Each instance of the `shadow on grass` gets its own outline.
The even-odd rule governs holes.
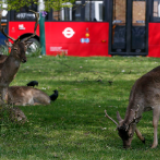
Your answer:
[[[18,147],[23,146],[20,150],[22,155],[25,153],[31,155],[36,153],[42,156],[45,150],[53,156],[51,153],[56,150],[57,155],[65,159],[65,156],[69,156],[68,154],[70,153],[78,155],[78,154],[82,153],[86,155],[91,154],[95,155],[99,152],[107,152],[108,149],[112,151],[119,149],[123,149],[121,140],[118,135],[117,131],[115,131],[116,126],[114,124],[104,117],[104,109],[106,109],[106,103],[101,103],[101,107],[96,106],[94,99],[90,99],[86,101],[78,100],[72,100],[70,101],[62,99],[58,99],[58,100],[48,106],[40,106],[20,107],[26,114],[30,122],[22,126],[11,124],[10,126],[2,128],[2,144],[5,145],[2,150],[2,154],[14,152],[18,154],[17,149],[14,149],[14,146]],[[141,142],[134,138],[132,145],[132,150],[145,150],[148,145],[144,146]],[[110,115],[115,119],[115,115],[117,108],[112,107],[109,111]],[[151,125],[150,122],[145,122],[145,125],[151,129]],[[142,124],[138,127],[142,129],[145,128],[142,120]],[[149,141],[154,137],[150,134]],[[115,103],[119,103],[115,99]],[[6,148],[10,147],[10,151]],[[39,152],[43,149],[43,153]],[[148,131],[145,130],[146,134]],[[63,152],[63,154],[60,153]]]
[[[153,159],[158,154],[157,150],[152,151],[148,150],[153,138],[153,128],[151,123],[152,117],[152,113],[145,113],[144,116],[138,125],[139,130],[146,136],[146,145],[143,145],[135,135],[132,142],[132,149],[126,150],[123,149],[121,140],[115,130],[116,126],[104,116],[104,110],[107,109],[109,115],[116,120],[116,111],[119,111],[122,117],[124,117],[128,103],[129,94],[132,86],[134,83],[136,78],[141,76],[148,68],[139,69],[134,72],[128,72],[134,68],[134,66],[130,66],[124,61],[125,65],[118,64],[122,60],[112,59],[108,59],[105,63],[103,57],[99,59],[104,61],[104,65],[100,67],[99,61],[94,69],[95,63],[92,63],[83,65],[83,70],[80,69],[81,64],[84,59],[80,60],[76,65],[68,64],[79,68],[75,71],[63,65],[51,64],[42,64],[40,59],[37,60],[36,67],[32,67],[34,60],[30,61],[31,66],[24,66],[17,75],[17,81],[22,84],[30,80],[39,80],[39,88],[48,93],[52,93],[52,90],[57,89],[59,90],[59,98],[54,102],[47,106],[40,106],[20,107],[29,119],[29,122],[22,126],[6,123],[3,124],[1,132],[1,158],[8,159],[56,159],[90,160],[123,159],[147,159],[146,154],[149,159]],[[127,69],[126,73],[121,73],[123,68]],[[114,65],[112,62],[108,65],[108,61],[116,61]],[[109,80],[113,81],[112,85],[109,84]],[[90,72],[92,67],[94,72]],[[102,73],[98,73],[99,69]],[[136,74],[140,72],[140,76]],[[133,73],[133,77],[129,75]],[[137,61],[137,58],[132,61]],[[132,65],[136,65],[133,62]],[[95,59],[93,62],[98,60]],[[130,65],[130,60],[128,60]]]

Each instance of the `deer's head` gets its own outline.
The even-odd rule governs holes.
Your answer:
[[[27,60],[25,53],[27,48],[30,46],[31,42],[29,41],[28,40],[36,35],[36,31],[38,23],[39,15],[38,13],[31,10],[30,11],[34,13],[35,13],[36,21],[34,30],[34,34],[33,34],[30,36],[26,38],[22,41],[18,38],[19,39],[15,39],[11,37],[4,32],[4,28],[1,26],[1,22],[0,25],[0,30],[4,36],[5,35],[8,38],[14,42],[12,43],[8,41],[5,42],[7,46],[11,48],[11,52],[10,55],[14,57],[17,60],[23,63],[25,63]],[[0,15],[0,21],[2,17],[1,13],[3,12],[1,10]]]
[[[6,46],[11,48],[11,54],[10,52],[11,56],[12,56],[17,60],[23,63],[27,62],[27,59],[25,54],[26,50],[31,43],[32,42],[28,42],[30,41],[23,43],[25,42],[20,41],[20,39],[16,40],[13,44],[9,41],[5,41],[5,44],[8,45]]]
[[[10,119],[12,122],[16,122],[25,123],[27,121],[27,117],[25,115],[22,110],[21,110],[17,107],[12,108],[10,110],[10,114],[9,112],[10,116],[9,114]]]
[[[124,120],[125,119],[122,119],[118,111],[117,113],[117,117],[118,123],[114,120],[107,114],[106,109],[105,112],[105,116],[110,119],[110,120],[116,124],[119,136],[120,136],[123,142],[123,147],[125,148],[129,148],[131,144],[135,130],[136,126],[136,112],[138,112],[131,109],[128,118]]]

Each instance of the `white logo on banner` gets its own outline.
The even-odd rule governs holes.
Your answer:
[[[67,28],[66,27],[62,33],[66,38],[71,38],[75,33],[72,28],[68,27]]]
[[[25,28],[23,24],[19,24],[18,28],[20,29],[18,30],[25,30]]]

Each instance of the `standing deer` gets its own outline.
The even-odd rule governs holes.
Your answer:
[[[0,64],[4,62],[8,57],[7,55],[0,55]]]
[[[117,118],[119,123],[118,123],[110,117],[109,116],[105,109],[105,116],[115,123],[117,127],[118,132],[123,142],[123,146],[126,148],[130,147],[134,132],[135,132],[139,139],[144,143],[145,143],[145,139],[140,132],[136,127],[136,125],[142,117],[142,113],[146,111],[153,110],[153,117],[154,137],[153,143],[151,147],[152,148],[153,148],[157,147],[158,143],[157,132],[158,123],[160,114],[160,66],[159,66],[144,75],[136,81],[131,90],[130,96],[129,99],[129,104],[124,119],[121,118],[119,112],[117,112]]]
[[[23,42],[18,38],[19,39],[15,39],[9,36],[4,32],[4,27],[3,29],[0,22],[0,30],[5,36],[13,41],[13,44],[9,42],[6,42],[6,45],[9,47],[11,47],[11,51],[10,54],[3,63],[0,63],[0,91],[2,98],[3,101],[6,93],[6,90],[9,85],[12,81],[15,75],[18,71],[21,62],[24,63],[27,61],[26,55],[25,54],[27,47],[32,43],[28,41],[28,40],[36,35],[36,31],[38,23],[39,14],[37,12],[31,11],[31,12],[35,13],[36,19],[35,27],[34,30],[34,34],[26,38],[25,38]],[[0,12],[0,21],[2,17],[2,12]]]

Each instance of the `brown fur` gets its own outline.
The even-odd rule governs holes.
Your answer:
[[[25,55],[26,48],[24,43],[20,41],[15,41],[13,45],[11,51],[10,55],[9,55],[3,63],[0,63],[0,72],[1,70],[0,79],[0,86],[8,86],[12,81],[20,66],[20,63],[23,62],[23,63],[27,61],[27,59]],[[8,45],[8,42],[7,43]]]
[[[9,55],[3,63],[0,63],[0,90],[2,97],[2,99],[4,99],[4,95],[7,93],[5,93],[7,88],[12,81],[15,75],[18,71],[20,66],[20,63],[23,62],[23,63],[27,61],[25,54],[26,48],[26,44],[25,44],[22,42],[18,40],[16,41],[15,41],[12,47],[10,55]],[[8,43],[7,41],[7,45],[9,45]]]
[[[153,118],[154,136],[154,140],[151,148],[155,148],[158,144],[157,132],[158,122],[160,114],[160,66],[158,66],[158,67],[154,69],[147,73],[137,80],[133,86],[130,94],[129,103],[125,116],[123,120],[120,116],[118,111],[117,114],[117,118],[119,122],[117,125],[118,132],[123,142],[124,147],[130,147],[134,132],[136,132],[137,136],[142,142],[146,142],[144,138],[140,132],[136,127],[136,125],[139,121],[141,119],[142,115],[143,112],[153,110]],[[106,113],[106,117],[111,118],[107,115]]]
[[[21,110],[17,107],[13,107],[15,108],[10,108],[9,115],[9,119],[13,122],[24,123],[28,120],[27,119],[25,115],[22,110]]]
[[[6,43],[7,46],[11,48],[11,51],[9,55],[5,60],[4,55],[3,57],[4,59],[1,61],[4,63],[0,63],[0,93],[3,101],[5,96],[7,88],[12,81],[16,73],[18,72],[20,65],[21,62],[25,63],[27,60],[25,53],[27,48],[27,47],[32,43],[28,41],[28,40],[36,35],[36,30],[38,23],[39,14],[33,11],[31,12],[34,12],[36,17],[36,21],[34,30],[34,34],[24,39],[23,43],[19,38],[16,40],[13,38],[9,36],[4,32],[4,28],[1,26],[1,22],[0,25],[0,30],[5,36],[13,41],[13,44],[8,41]],[[2,17],[2,11],[0,11],[0,21]]]
[[[0,64],[4,62],[7,58],[9,56],[5,55],[0,55]]]
[[[12,103],[14,105],[19,106],[36,105],[46,105],[50,104],[50,98],[47,94],[40,90],[32,87],[26,86],[12,86],[8,88],[7,93],[5,97],[5,99],[8,103]]]

